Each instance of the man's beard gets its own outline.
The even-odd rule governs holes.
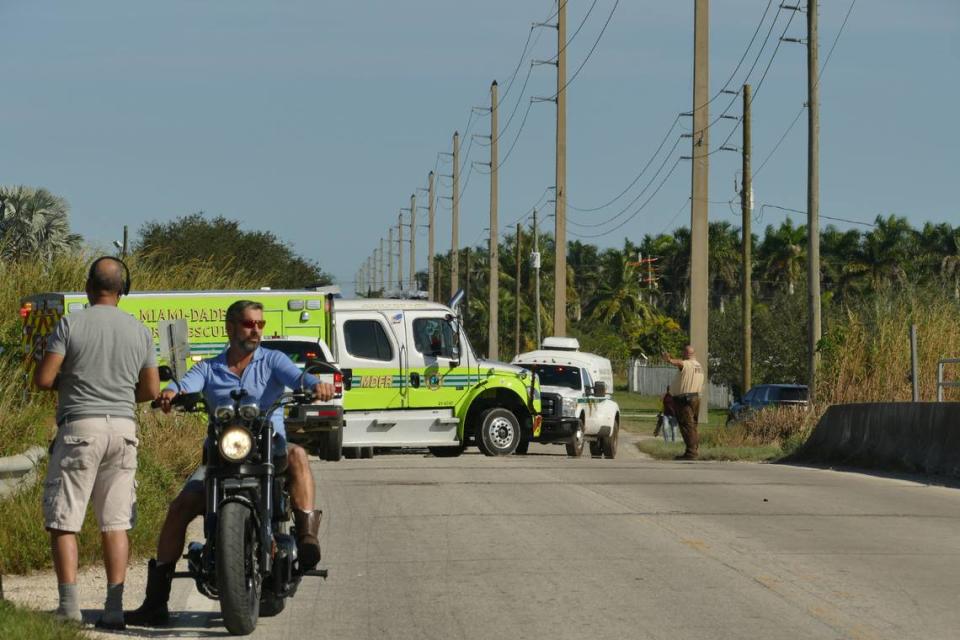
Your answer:
[[[259,339],[249,339],[247,340],[236,341],[236,345],[238,349],[247,354],[252,353],[256,350],[259,345]]]

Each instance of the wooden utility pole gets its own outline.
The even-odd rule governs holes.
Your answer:
[[[540,284],[540,258],[538,237],[537,212],[535,208],[533,211],[533,253],[531,257],[535,278],[535,291],[534,298],[536,331],[535,336],[536,341],[535,348],[539,349],[541,345],[541,307]]]
[[[561,0],[559,4],[557,22],[558,37],[556,115],[555,219],[555,267],[554,336],[566,336],[566,251],[566,88],[566,1]]]
[[[416,292],[418,288],[416,281],[416,252],[415,248],[416,228],[416,200],[415,193],[410,195],[410,237],[409,272],[410,290]]]
[[[691,243],[691,275],[690,340],[704,373],[704,380],[709,380],[708,364],[709,360],[708,339],[708,242],[709,126],[709,0],[695,0],[692,158]],[[708,418],[708,385],[704,385],[701,397],[699,421],[705,425]]]
[[[388,244],[388,252],[389,276],[388,285],[385,289],[385,292],[391,290],[394,283],[394,259],[393,261],[394,253],[393,248],[394,244],[393,235],[393,227],[389,227]]]
[[[126,259],[128,252],[128,225],[123,225],[123,239],[122,244],[121,259],[124,260]]]
[[[515,286],[515,347],[514,356],[519,355],[521,342],[520,337],[520,329],[521,325],[520,316],[521,288],[521,262],[522,258],[521,249],[521,224],[517,222],[516,229],[516,263]]]
[[[379,276],[378,274],[379,284],[378,289],[382,291],[386,290],[385,279],[385,263],[386,257],[384,253],[384,239],[380,238],[380,249],[379,253],[380,257],[379,270]]]
[[[491,127],[490,183],[489,258],[488,349],[488,357],[493,360],[499,359],[499,340],[498,331],[499,309],[499,261],[498,206],[498,139],[497,101],[498,91],[497,81],[493,81],[490,88],[491,104],[491,115],[490,119]]]
[[[751,225],[752,209],[751,136],[751,85],[743,84],[743,116],[742,120],[743,132],[742,167],[741,201],[742,207],[742,384],[742,394],[746,393],[752,386],[752,259],[751,255],[752,235]]]
[[[808,0],[807,7],[808,31],[807,35],[808,55],[808,188],[807,199],[808,221],[808,261],[809,341],[809,376],[808,389],[810,401],[815,400],[816,392],[817,371],[819,363],[818,343],[821,337],[820,255],[819,218],[819,99],[818,76],[818,0]]]
[[[464,326],[468,326],[470,314],[469,313],[469,307],[471,300],[470,288],[471,278],[471,251],[469,246],[465,248],[465,280],[463,306],[463,320]],[[451,297],[453,296],[455,292],[451,292]]]
[[[452,162],[453,166],[452,175],[452,226],[451,249],[451,297],[456,294],[459,287],[459,238],[458,236],[459,226],[459,135],[456,131],[453,137],[453,151]]]
[[[434,200],[434,174],[432,170],[428,176],[428,283],[428,295],[430,301],[436,301],[440,298],[434,292],[435,282],[435,268],[434,257],[435,253],[434,236],[435,215]]]
[[[398,269],[397,278],[400,291],[404,290],[404,285],[403,281],[404,273],[403,248],[403,231],[402,210],[398,214],[398,223],[397,227],[398,231]]]

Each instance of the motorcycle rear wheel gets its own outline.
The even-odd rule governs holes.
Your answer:
[[[254,518],[246,506],[235,502],[227,502],[221,509],[218,519],[216,554],[217,581],[222,617],[227,630],[234,635],[248,635],[255,629],[258,620],[262,585],[258,556],[257,532]]]

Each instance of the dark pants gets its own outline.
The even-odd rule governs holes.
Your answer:
[[[678,408],[677,414],[677,418],[682,437],[686,446],[684,455],[690,457],[697,457],[699,447],[698,424],[698,419],[700,403],[700,398],[697,396],[687,400],[676,403]]]

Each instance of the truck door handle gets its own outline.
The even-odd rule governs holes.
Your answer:
[[[409,376],[410,385],[414,388],[420,388],[420,374],[416,372],[411,372]]]

